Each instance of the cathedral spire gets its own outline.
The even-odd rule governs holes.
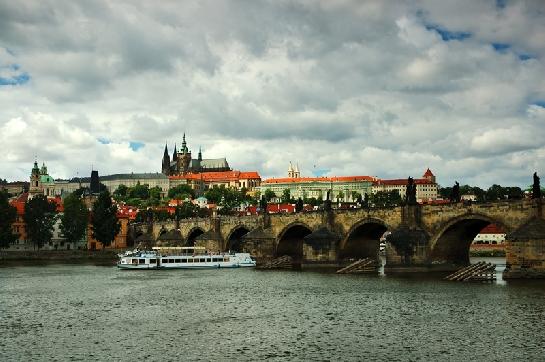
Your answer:
[[[177,159],[177,153],[176,142],[174,146],[173,157],[172,159],[173,161]]]
[[[182,150],[181,148],[182,153],[188,153],[188,150],[186,140],[185,133],[184,131],[182,145]]]
[[[199,146],[198,159],[200,161],[202,161],[202,150],[201,146]]]
[[[168,176],[170,173],[170,157],[168,153],[168,148],[167,143],[165,143],[164,156],[163,155],[162,166],[162,173]]]

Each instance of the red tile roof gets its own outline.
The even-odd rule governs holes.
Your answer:
[[[295,206],[291,204],[269,204],[268,203],[267,208],[268,213],[279,213],[283,212],[288,213],[294,213],[295,211]]]
[[[374,182],[378,180],[376,177],[368,176],[340,176],[338,177],[310,177],[288,178],[273,178],[265,180],[261,183],[268,184],[296,183],[307,182],[346,182],[367,181]]]
[[[489,224],[489,225],[482,229],[479,233],[482,234],[502,234],[506,232],[498,225],[494,224]]]
[[[119,218],[127,218],[131,220],[134,220],[139,210],[135,207],[123,205],[118,205],[117,216]]]
[[[434,175],[430,169],[428,167],[426,171],[423,176],[424,177],[433,177]]]
[[[380,180],[376,181],[377,186],[378,185],[390,185],[405,186],[409,183],[407,179],[391,179],[389,180]],[[427,179],[414,179],[415,184],[434,184],[433,182]]]
[[[254,171],[248,172],[243,172],[234,170],[236,171],[210,172],[194,173],[190,173],[183,175],[169,176],[169,179],[174,180],[184,179],[189,180],[217,181],[236,181],[242,179],[261,179],[259,173]]]
[[[64,212],[64,207],[63,202],[60,196],[58,196],[54,198],[49,198],[49,202],[52,202],[56,204],[56,212]]]
[[[17,210],[17,215],[21,216],[24,215],[25,205],[28,199],[29,194],[27,193],[22,193],[22,194],[17,197],[17,198],[10,201],[10,205],[15,207]]]

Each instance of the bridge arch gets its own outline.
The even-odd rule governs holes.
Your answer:
[[[197,226],[192,228],[187,235],[186,242],[185,244],[188,246],[194,246],[195,244],[195,239],[199,236],[203,234],[204,234],[205,231],[200,227]]]
[[[389,229],[389,226],[382,220],[374,218],[366,218],[359,221],[350,228],[346,235],[341,241],[339,247],[339,259],[356,258],[377,258],[379,254],[380,243],[380,239],[385,232]]]
[[[444,223],[430,241],[431,255],[431,262],[437,262],[459,264],[469,264],[469,250],[472,242],[479,232],[485,227],[491,224],[495,224],[501,227],[508,233],[508,228],[500,221],[483,214],[473,213],[456,217]]]
[[[244,225],[238,225],[232,229],[229,233],[226,239],[225,244],[224,251],[228,251],[243,252],[243,241],[242,237],[247,234],[250,230],[250,228]]]
[[[307,224],[297,221],[289,224],[278,234],[276,246],[275,256],[289,255],[293,258],[294,264],[301,264],[303,257],[303,245],[304,237],[312,233],[312,229]]]

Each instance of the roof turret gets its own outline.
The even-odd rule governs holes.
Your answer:
[[[427,169],[423,176],[424,178],[427,177],[434,176],[434,175],[430,169],[428,167]]]
[[[33,168],[31,172],[32,175],[38,175],[40,174],[40,170],[38,166],[37,160],[35,160]]]

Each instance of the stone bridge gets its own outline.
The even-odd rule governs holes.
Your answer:
[[[215,251],[248,251],[260,261],[282,255],[290,255],[302,265],[319,264],[339,265],[353,258],[378,257],[380,238],[388,231],[405,240],[409,248],[388,241],[386,248],[386,270],[407,268],[416,269],[446,269],[469,263],[469,248],[472,241],[482,228],[492,223],[502,226],[507,233],[513,232],[535,218],[542,219],[541,200],[507,200],[499,202],[478,204],[415,205],[383,209],[356,209],[248,216],[216,216],[208,218],[185,219],[178,222],[157,222],[146,226],[156,240],[161,240],[161,236],[173,230],[179,230],[176,245],[199,245]],[[136,236],[145,232],[143,225],[133,225]]]

